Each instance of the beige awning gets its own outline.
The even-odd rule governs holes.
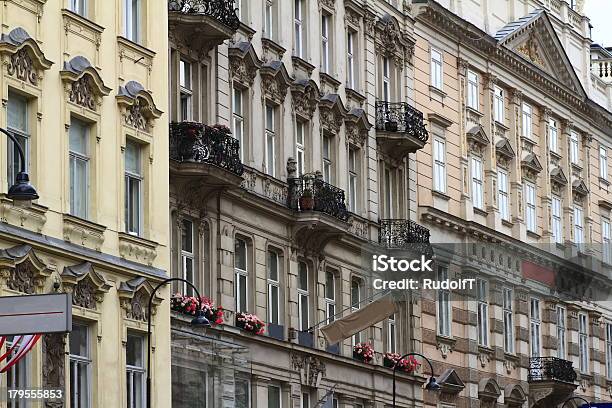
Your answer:
[[[391,294],[387,294],[381,298],[354,312],[325,326],[320,329],[329,344],[335,344],[383,320],[396,312],[397,308],[395,303]]]

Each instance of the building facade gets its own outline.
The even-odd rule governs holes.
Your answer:
[[[2,389],[63,389],[62,399],[42,401],[16,401],[1,397],[1,407],[144,407],[145,392],[148,301],[154,286],[164,278],[169,267],[167,232],[169,228],[167,184],[154,181],[168,179],[166,120],[168,93],[166,86],[167,64],[166,5],[160,2],[122,1],[111,4],[93,0],[7,1],[3,2],[0,11],[2,24],[0,41],[2,110],[0,125],[15,134],[25,149],[27,171],[40,197],[29,207],[18,207],[4,196],[19,170],[20,161],[15,144],[3,140],[0,144],[0,180],[1,190],[0,257],[2,264],[0,295],[10,296],[63,292],[72,293],[73,328],[71,334],[44,335],[38,345],[1,378]],[[158,406],[170,406],[170,364],[168,288],[162,288],[154,299],[153,343],[154,353],[152,394]],[[9,350],[16,338],[11,338],[2,350]]]

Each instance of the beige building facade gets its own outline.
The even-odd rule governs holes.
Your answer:
[[[0,7],[1,33],[0,42],[2,107],[0,125],[16,135],[24,148],[30,180],[40,196],[30,207],[20,207],[4,197],[19,168],[19,157],[13,142],[0,141],[0,182],[2,194],[0,236],[2,271],[0,290],[2,297],[71,292],[73,323],[71,334],[44,335],[37,346],[18,364],[1,377],[2,389],[62,389],[62,399],[43,401],[14,401],[3,395],[0,407],[143,407],[145,395],[148,301],[153,289],[165,277],[169,267],[167,232],[169,228],[167,183],[168,171],[166,127],[168,92],[166,87],[167,65],[166,5],[151,1],[119,1],[111,3],[90,0],[4,1]],[[168,288],[163,288],[154,299],[153,332],[153,406],[169,407],[170,364]]]

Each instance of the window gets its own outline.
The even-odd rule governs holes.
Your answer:
[[[510,221],[510,214],[508,174],[507,171],[499,169],[498,172],[498,195],[499,207],[500,215],[502,220]]]
[[[494,117],[495,121],[500,123],[504,123],[504,118],[505,114],[504,109],[504,91],[500,87],[496,86],[494,88]]]
[[[6,372],[6,389],[9,390],[22,389],[27,388],[29,375],[28,370],[28,366],[29,356],[27,355]],[[21,408],[25,406],[24,403],[17,400],[11,400],[7,395],[6,399],[7,403],[7,408]],[[6,351],[9,351],[17,341],[19,341],[20,336],[8,336],[6,340]],[[19,349],[16,347],[8,358],[9,358],[18,353]]]
[[[556,311],[557,309],[557,357],[561,359],[566,359],[566,309],[561,306],[557,306]]]
[[[299,331],[307,331],[310,327],[309,313],[310,309],[309,292],[309,272],[307,264],[302,261],[298,263],[298,303],[299,325],[300,323]]]
[[[526,226],[528,231],[532,232],[536,232],[537,223],[536,218],[536,192],[535,185],[531,183],[524,183],[525,191],[524,189],[526,208]]]
[[[578,135],[575,131],[571,131],[570,136],[570,159],[571,163],[576,164],[580,163],[579,162],[579,148]]]
[[[438,312],[437,318],[438,334],[444,336],[451,336],[451,314],[450,291],[441,288],[438,292]],[[443,281],[448,279],[448,269],[445,267],[438,267],[437,274],[437,281]]]
[[[477,282],[477,289],[478,311],[477,315],[478,323],[478,344],[482,346],[488,346],[488,311],[487,288],[487,282],[479,279]]]
[[[530,335],[531,357],[540,357],[541,343],[541,337],[540,330],[541,326],[540,309],[540,303],[539,299],[531,298],[530,303]]]
[[[330,38],[329,36],[330,16],[322,13],[321,26],[321,50],[322,54],[321,57],[321,72],[328,73],[330,69]]]
[[[140,335],[128,333],[126,347],[126,366],[127,388],[127,408],[144,408],[145,391],[144,344],[145,344],[144,337]]]
[[[279,309],[280,305],[279,282],[279,257],[277,253],[273,251],[268,251],[268,322],[274,324],[279,324],[280,318],[280,313]]]
[[[443,86],[443,57],[441,52],[437,50],[431,48],[431,84],[432,86],[441,90]]]
[[[347,35],[347,87],[351,89],[355,89],[355,85],[356,80],[355,76],[356,72],[355,65],[355,40],[356,34],[354,31],[348,30]]]
[[[90,351],[90,345],[89,328],[85,324],[73,323],[72,330],[69,336],[70,383],[70,396],[71,408],[89,408],[91,405],[91,369],[92,363]]]
[[[607,322],[606,327],[606,356],[607,378],[612,380],[612,324]]]
[[[89,126],[87,123],[71,117],[71,122],[69,130],[69,160],[70,182],[70,214],[85,219],[88,217],[88,201],[89,179],[89,145],[88,141],[89,137]]]
[[[580,372],[584,373],[588,373],[589,369],[588,341],[587,316],[586,314],[579,314],[579,364]]]
[[[248,248],[245,240],[238,238],[235,241],[234,267],[235,271],[235,287],[236,309],[237,312],[248,312]]]
[[[275,137],[276,139],[275,130],[275,111],[274,106],[266,105],[266,112],[265,131],[266,145],[265,149],[266,153],[266,169],[268,174],[274,177],[276,165],[275,164]]]
[[[331,272],[327,271],[325,277],[325,294],[326,314],[326,318],[328,323],[334,322],[336,313],[335,308],[336,304],[335,303],[336,296],[335,287],[335,275]]]
[[[352,279],[351,284],[351,312],[356,312],[360,308],[361,296],[361,292],[362,288],[359,280],[355,279]],[[352,338],[353,347],[356,344],[361,342],[361,333],[356,333]]]
[[[605,147],[601,146],[600,145],[599,152],[599,156],[600,174],[600,178],[607,180],[608,171],[607,166],[608,166],[607,159],[607,151]]]
[[[503,331],[504,339],[504,351],[507,353],[514,353],[514,336],[513,329],[514,331],[513,316],[513,307],[512,303],[513,299],[512,293],[512,289],[508,288],[503,288],[503,315],[504,333]]]
[[[602,259],[605,263],[612,264],[611,247],[610,245],[611,241],[610,232],[611,234],[610,227],[610,223],[609,219],[602,218]]]
[[[300,407],[303,408],[310,408],[310,396],[308,393],[304,392],[301,395],[301,403]]]
[[[141,148],[137,143],[127,140],[125,150],[125,176],[126,196],[125,200],[126,224],[126,231],[131,234],[140,235],[142,230],[142,189],[143,179],[141,165]]]
[[[393,193],[392,176],[390,168],[385,168],[384,171],[385,200],[385,215],[388,219],[393,217]]]
[[[302,176],[305,172],[305,130],[306,124],[296,118],[296,156],[298,176]]]
[[[193,119],[192,111],[192,70],[191,63],[181,59],[179,65],[179,74],[180,96],[180,121],[188,121]]]
[[[268,388],[268,408],[280,408],[282,407],[281,398],[281,389],[279,386],[273,385],[269,385]]]
[[[29,164],[29,137],[28,102],[26,98],[10,91],[7,105],[8,119],[8,128],[15,137],[23,149],[26,160],[26,171],[28,170]],[[21,163],[17,145],[11,140],[7,138],[8,142],[7,149],[7,157],[8,167],[7,171],[9,187],[15,184],[16,176],[20,171]]]
[[[353,212],[356,213],[358,209],[357,207],[358,187],[358,150],[349,146],[348,155],[348,209]]]
[[[390,62],[389,58],[385,57],[383,58],[382,83],[382,88],[383,92],[382,97],[383,97],[383,101],[388,102],[392,99],[390,94],[391,92]]]
[[[240,147],[239,155],[242,162],[244,159],[244,124],[243,101],[243,91],[239,89],[233,88],[233,104],[232,108],[233,112],[233,136],[239,141]]]
[[[472,195],[473,204],[474,208],[484,209],[484,198],[483,183],[482,160],[476,157],[472,157],[472,164],[471,168],[472,174]]]
[[[551,152],[553,152],[557,153],[558,151],[558,131],[557,122],[555,119],[551,118],[549,120],[549,148]]]
[[[397,351],[396,340],[396,315],[394,314],[388,317],[388,321],[387,344],[387,352],[394,353]]]
[[[553,195],[552,200],[551,208],[552,218],[552,229],[553,239],[555,243],[563,244],[562,218],[561,212],[562,210],[561,198]]]
[[[294,18],[295,40],[295,55],[303,59],[304,48],[303,27],[303,0],[295,0],[294,5]]]
[[[123,0],[124,4],[124,34],[127,39],[133,42],[137,43],[141,43],[141,0]]]
[[[236,376],[234,381],[235,383],[234,387],[235,403],[235,408],[251,408],[251,395],[250,391],[251,387],[250,380],[243,374],[238,373]]]
[[[194,250],[195,246],[194,239],[194,226],[192,221],[187,219],[182,219],[181,238],[181,278],[182,278],[195,285],[195,257]],[[186,284],[182,283],[183,288],[183,292],[189,296],[194,296],[193,289],[192,287]]]
[[[69,7],[71,11],[84,17],[87,17],[87,0],[70,0],[70,4]]]
[[[574,206],[574,241],[576,244],[580,244],[584,242],[583,223],[583,209],[578,206]]]
[[[323,177],[325,182],[332,183],[332,168],[333,164],[332,157],[332,137],[324,134],[323,139]]]
[[[445,140],[435,138],[433,143],[434,155],[434,190],[444,193],[446,192],[446,177],[445,154]]]
[[[522,103],[522,137],[532,138],[532,106],[526,103]]]
[[[264,15],[264,23],[263,38],[273,39],[274,15],[274,7],[273,0],[265,0]]]
[[[479,109],[479,98],[478,75],[472,71],[468,71],[467,76],[468,83],[467,98],[467,105],[471,108],[477,110]]]

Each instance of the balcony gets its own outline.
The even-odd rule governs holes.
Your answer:
[[[168,8],[169,30],[175,41],[180,42],[192,49],[197,50],[209,51],[217,45],[230,38],[236,32],[240,25],[240,21],[235,9],[233,0],[168,0]]]
[[[395,102],[377,101],[375,105],[376,119],[377,141],[383,152],[395,159],[401,159],[410,153],[414,153],[418,150],[424,147],[428,140],[428,133],[425,127],[423,117],[423,113],[408,104],[404,102]]]
[[[577,387],[576,383],[577,375],[573,367],[573,362],[553,357],[538,357],[530,359],[530,363],[528,377],[530,391],[533,401],[529,404],[535,407],[551,407],[556,406],[565,400]]]
[[[430,244],[430,231],[423,226],[411,220],[397,219],[385,219],[380,220],[379,237],[379,243],[387,249],[391,249],[408,250],[429,255],[433,254],[432,248]]]
[[[312,174],[307,174],[300,177],[288,177],[288,191],[287,204],[290,209],[294,210],[296,219],[293,229],[293,235],[303,248],[319,251],[331,240],[343,236],[347,231],[349,226],[347,222],[349,215],[345,201],[345,195],[344,191],[324,181],[320,172]]]
[[[227,127],[217,125],[210,126],[195,122],[171,122],[170,127],[169,147],[170,163],[170,170],[172,185],[186,187],[190,191],[194,185],[199,189],[221,189],[231,187],[238,187],[242,181],[243,167],[240,157],[240,148],[239,141],[233,137]]]

